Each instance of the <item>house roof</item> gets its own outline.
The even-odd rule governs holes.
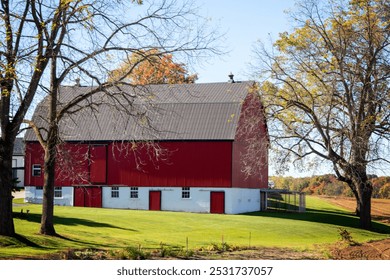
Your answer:
[[[24,143],[23,138],[19,137],[18,136],[15,140],[14,144],[13,153],[14,156],[23,156],[25,151],[25,147]]]
[[[254,83],[249,81],[236,83],[219,83],[160,85],[152,85],[140,87],[123,86],[119,89],[113,88],[109,90],[111,95],[101,92],[93,96],[93,100],[89,99],[84,101],[76,108],[74,113],[65,115],[60,122],[60,132],[63,140],[70,141],[157,140],[234,140],[242,105],[248,93],[249,88]],[[60,88],[59,107],[80,95],[90,92],[92,87],[66,86]],[[36,108],[33,119],[38,126],[44,126],[48,108],[48,100],[44,99]],[[35,141],[36,137],[32,130],[28,130],[25,136],[25,141]],[[95,106],[90,106],[93,102]]]

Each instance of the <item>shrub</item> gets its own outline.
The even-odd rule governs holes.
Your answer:
[[[134,246],[129,246],[124,249],[119,251],[116,255],[115,258],[120,259],[142,260],[144,260],[150,258],[150,253],[143,250],[142,250],[141,246],[136,247]]]
[[[351,246],[357,245],[359,244],[355,241],[353,239],[352,235],[347,230],[343,228],[339,228],[338,230],[342,241],[347,243],[347,244]]]

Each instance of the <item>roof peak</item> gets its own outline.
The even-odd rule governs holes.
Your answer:
[[[121,86],[142,87],[166,87],[181,86],[179,87],[190,86],[213,85],[213,84],[217,85],[222,84],[252,84],[256,82],[254,80],[236,81],[235,80],[231,81],[226,82],[210,82],[196,83],[168,84],[157,84],[137,85],[133,85],[126,83],[120,84],[116,86]],[[86,85],[75,84],[71,85],[61,85],[61,87],[78,88],[95,88],[98,86],[90,85]],[[230,74],[233,76],[235,75]]]

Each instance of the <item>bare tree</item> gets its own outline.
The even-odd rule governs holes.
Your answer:
[[[261,89],[266,106],[272,146],[278,150],[278,163],[283,164],[290,160],[321,159],[331,163],[339,180],[346,182],[354,194],[357,202],[356,213],[360,218],[361,228],[371,229],[371,203],[372,187],[367,175],[367,168],[372,167],[381,162],[388,164],[390,128],[390,91],[389,87],[390,71],[390,46],[389,4],[383,0],[339,1],[313,1],[305,0],[298,3],[298,12],[292,15],[297,27],[290,33],[284,32],[274,44],[271,51],[261,45],[256,51],[261,62],[262,76],[269,80],[262,84]]]
[[[40,233],[48,235],[56,235],[53,222],[54,212],[54,186],[57,155],[61,134],[59,125],[64,116],[71,118],[73,114],[88,110],[91,114],[98,111],[100,106],[113,106],[124,114],[138,119],[142,125],[148,125],[148,121],[144,118],[147,105],[135,101],[144,98],[151,93],[134,95],[133,91],[128,90],[132,86],[126,78],[134,69],[135,65],[122,72],[113,79],[107,80],[108,73],[117,67],[117,63],[135,53],[146,59],[145,50],[157,50],[160,56],[168,54],[179,55],[190,59],[198,55],[206,55],[217,52],[215,45],[217,37],[214,31],[210,31],[198,15],[193,3],[173,0],[151,1],[137,1],[140,5],[128,5],[127,1],[89,1],[76,0],[53,3],[34,2],[33,8],[39,11],[36,15],[36,21],[44,24],[39,24],[39,34],[46,48],[51,48],[47,73],[48,85],[41,84],[47,96],[43,102],[48,102],[47,118],[41,123],[25,120],[34,131],[44,151],[44,172],[43,205]],[[78,82],[91,83],[96,86],[88,87],[68,100],[61,98],[61,84],[74,77],[81,78]]]
[[[34,98],[45,69],[48,64],[48,59],[51,49],[44,46],[43,38],[39,36],[41,27],[45,23],[35,20],[38,12],[35,8],[35,1],[10,1],[2,0],[0,8],[1,19],[0,30],[0,84],[1,88],[0,111],[1,134],[0,141],[0,234],[10,236],[15,235],[12,213],[12,153],[15,140],[23,120]]]

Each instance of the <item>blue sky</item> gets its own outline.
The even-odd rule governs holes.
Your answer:
[[[294,0],[247,0],[243,1],[231,0],[199,0],[201,14],[212,19],[211,23],[220,26],[220,31],[226,33],[224,44],[229,52],[228,54],[212,59],[195,69],[199,77],[197,83],[218,82],[223,82],[228,80],[228,75],[231,71],[235,76],[235,80],[245,80],[252,79],[249,72],[248,65],[253,57],[253,46],[258,39],[264,42],[269,41],[269,35],[275,40],[279,33],[289,30],[289,21],[285,11],[294,7]]]
[[[195,70],[198,74],[197,83],[224,82],[228,80],[228,74],[232,71],[235,80],[244,80],[255,79],[250,70],[249,64],[254,59],[253,46],[259,40],[267,44],[271,38],[276,41],[279,33],[290,30],[291,26],[286,11],[294,8],[295,0],[247,0],[243,1],[231,0],[211,0],[207,1],[203,0],[201,11],[202,14],[212,19],[212,23],[220,26],[222,32],[226,32],[224,44],[230,52],[224,56],[216,57]],[[291,167],[290,171],[283,174],[286,176],[292,176],[296,177],[327,173],[331,172],[330,168],[316,168],[308,170],[305,172],[300,172]],[[269,175],[274,175],[275,171],[270,165]]]
[[[197,83],[223,82],[228,80],[228,73],[233,72],[235,80],[247,80],[254,79],[253,73],[250,73],[249,64],[254,58],[253,47],[255,43],[259,40],[265,43],[269,42],[270,35],[273,40],[277,39],[279,33],[291,30],[291,22],[286,12],[287,11],[294,8],[295,0],[246,0],[242,1],[234,0],[197,0],[200,6],[202,15],[206,16],[212,19],[212,23],[220,26],[220,32],[226,32],[224,44],[230,52],[227,55],[216,57],[203,64],[202,67],[198,67],[194,70],[198,75]],[[295,177],[308,176],[334,172],[330,165],[325,162],[316,168],[309,168],[304,172],[296,170],[292,167],[289,172],[286,172],[285,176],[293,176]],[[381,175],[388,174],[387,168],[383,166],[384,170],[378,169],[372,172]],[[270,169],[270,175],[275,174],[272,166]]]

